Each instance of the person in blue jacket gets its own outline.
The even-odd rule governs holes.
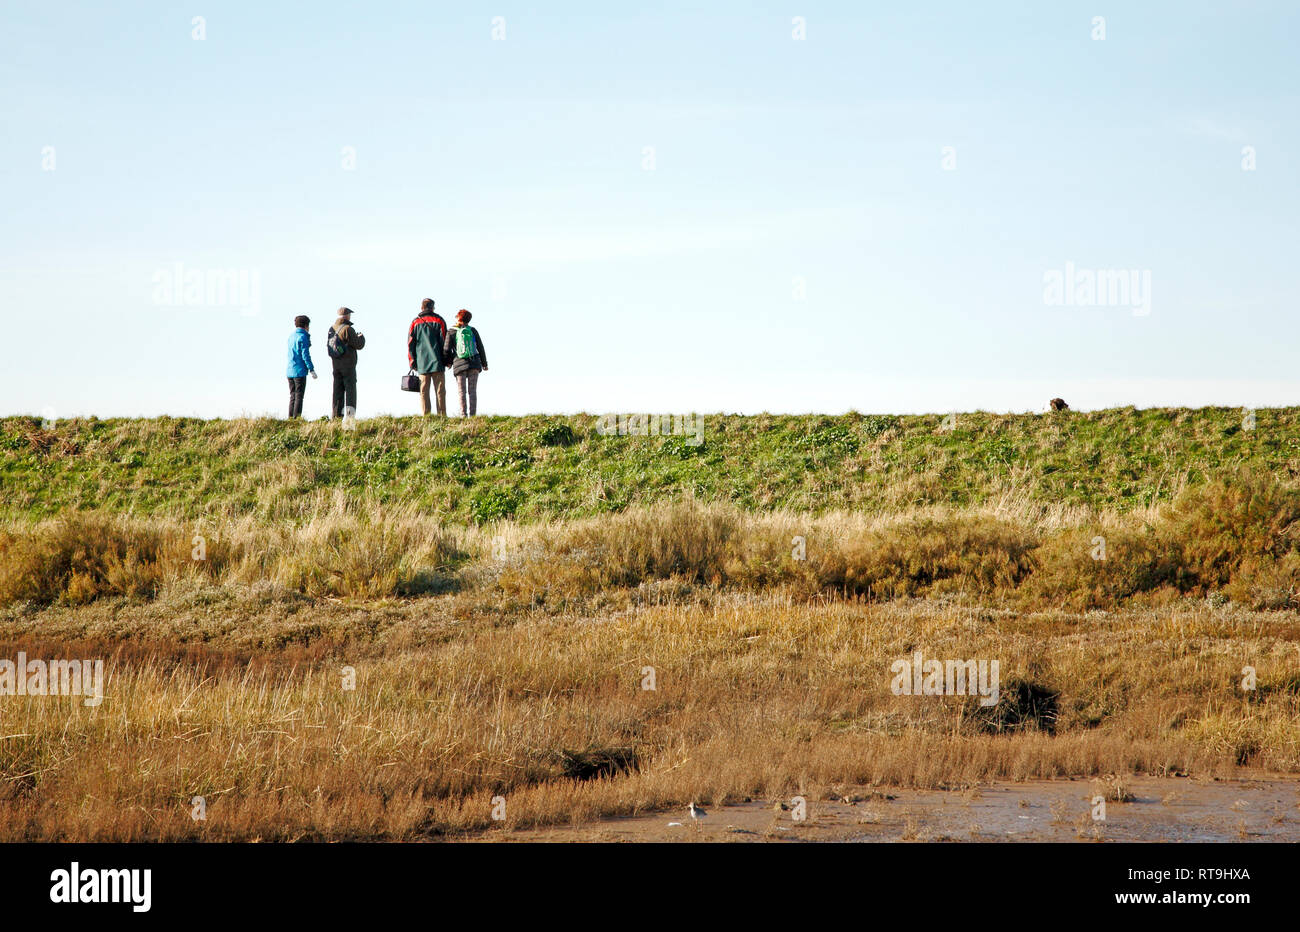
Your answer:
[[[288,359],[287,374],[289,385],[289,419],[301,418],[306,378],[309,373],[313,379],[318,378],[310,355],[311,342],[309,332],[310,320],[307,316],[299,315],[294,320],[296,329],[290,336],[288,343]]]

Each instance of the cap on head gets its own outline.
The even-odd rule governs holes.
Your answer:
[[[338,311],[338,316],[341,317],[351,316],[353,312],[350,308],[344,307],[340,307]]]

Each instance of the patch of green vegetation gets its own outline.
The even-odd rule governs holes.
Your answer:
[[[972,505],[1012,493],[1045,503],[1131,509],[1167,501],[1179,490],[1248,468],[1290,486],[1300,484],[1300,408],[1260,409],[1249,428],[1240,409],[1128,409],[1039,415],[958,414],[947,422],[942,415],[706,416],[703,445],[692,436],[600,436],[592,416],[487,417],[471,419],[373,418],[351,425],[269,419],[209,420],[179,418],[42,421],[32,417],[0,418],[0,519],[36,519],[82,510],[193,518],[236,515],[297,522],[325,508],[339,490],[358,511],[373,503],[403,503],[450,523],[466,523],[507,511],[523,521],[603,514],[683,496],[733,503],[748,510],[887,512],[927,504]]]
[[[866,436],[873,439],[899,426],[899,419],[891,416],[874,415],[863,417],[860,426],[861,432]]]
[[[566,423],[547,424],[537,434],[537,442],[543,446],[569,446],[576,442],[577,438],[571,426]]]
[[[848,425],[833,423],[820,426],[810,433],[796,435],[791,442],[795,448],[820,454],[843,455],[855,453],[859,446],[859,438]]]
[[[530,449],[516,442],[511,443],[487,452],[485,461],[489,465],[499,467],[528,467],[533,463],[534,457]]]
[[[705,451],[705,444],[693,435],[670,435],[663,438],[660,444],[660,453],[682,459],[692,458],[700,455]]]
[[[478,489],[470,498],[470,516],[475,523],[481,524],[512,517],[519,505],[519,496],[512,490],[496,487]]]

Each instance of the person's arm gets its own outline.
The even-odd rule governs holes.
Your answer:
[[[314,373],[314,367],[310,353],[310,337],[308,334],[299,344],[302,359],[309,373]]]
[[[454,331],[448,327],[443,342],[443,353],[446,364],[450,364],[454,362],[454,349],[453,345],[454,335]]]
[[[352,339],[349,340],[350,345],[355,349],[359,350],[365,347],[365,336],[354,328],[350,328]]]
[[[483,344],[480,335],[476,328],[472,328],[474,334],[477,351],[479,356],[482,370],[487,370],[488,364]]]
[[[409,365],[412,370],[415,366],[415,348],[416,344],[415,329],[417,321],[413,320],[408,331],[408,339],[407,344]]]

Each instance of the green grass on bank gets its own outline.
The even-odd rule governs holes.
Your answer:
[[[1248,468],[1290,487],[1300,482],[1300,407],[1257,410],[1253,429],[1245,429],[1241,408],[1117,410],[1034,415],[958,414],[948,430],[941,415],[705,416],[704,443],[697,447],[676,436],[601,436],[594,416],[455,419],[375,418],[344,428],[330,423],[176,418],[62,420],[46,426],[33,417],[0,418],[0,517],[7,520],[39,519],[79,510],[181,518],[240,516],[295,521],[338,507],[401,506],[453,523],[591,516],[685,496],[731,503],[752,512],[785,509],[814,514],[835,510],[878,512],[933,504],[976,505],[1010,492],[1034,501],[1127,509],[1169,500],[1179,488]]]

